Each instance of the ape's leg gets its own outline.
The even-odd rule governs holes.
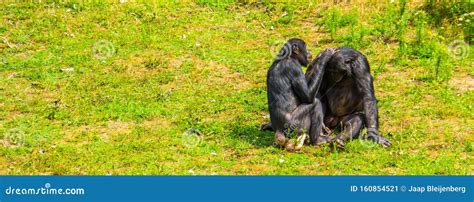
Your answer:
[[[288,150],[295,150],[295,147],[300,147],[298,143],[294,142],[293,140],[289,140],[286,136],[290,133],[294,132],[298,135],[302,135],[309,130],[310,120],[310,112],[312,108],[314,108],[312,104],[301,104],[289,114],[283,118],[284,120],[279,121],[274,128],[272,122],[267,123],[262,125],[261,130],[275,130],[275,143],[279,146],[286,148]]]
[[[320,145],[330,141],[330,138],[322,133],[322,130],[324,126],[323,121],[323,115],[321,102],[316,98],[313,104],[305,105],[300,105],[296,110],[292,112],[292,121],[293,123],[297,122],[301,124],[299,124],[299,128],[307,131],[310,138],[310,143],[313,145]]]
[[[309,134],[311,144],[315,145],[319,145],[330,141],[329,137],[322,134],[323,120],[323,114],[321,108],[321,104],[318,100],[314,100],[313,104],[303,104],[298,106],[290,115],[289,120],[284,124],[284,128],[285,128],[283,133],[278,128],[275,136],[275,140],[278,145],[283,146],[288,150],[292,151],[301,149],[308,134]],[[287,139],[284,134],[290,132],[296,132],[299,136],[296,141]]]
[[[358,113],[356,114],[351,115],[344,117],[344,118],[342,122],[344,123],[342,136],[342,140],[346,141],[347,140],[355,138],[357,138],[361,129],[362,129],[365,123],[363,114]]]
[[[325,133],[325,135],[330,135],[332,131],[331,132],[330,125],[329,127],[326,123],[327,107],[326,98],[322,98],[325,100],[320,100],[321,104],[321,107],[323,115],[323,120],[322,127]]]
[[[357,138],[360,132],[364,125],[364,115],[359,113],[355,113],[357,114],[348,115],[344,117],[343,117],[341,122],[343,123],[342,133],[337,136],[334,141],[338,144],[339,147],[344,147],[344,142],[350,139]]]
[[[316,105],[313,112],[316,117],[319,117],[319,114],[322,114],[322,117],[324,117],[324,106],[322,103]],[[260,128],[261,131],[276,131],[272,124],[272,122],[267,122],[269,123],[262,124]],[[328,136],[331,132],[330,127],[332,126],[326,127],[326,125],[324,121],[323,120],[322,127]],[[317,102],[319,103],[319,101]]]
[[[298,150],[302,148],[305,140],[307,136],[307,132],[310,130],[311,118],[311,112],[314,107],[314,104],[301,104],[290,114],[289,121],[284,124],[285,130],[285,134],[289,133],[294,132],[298,135],[298,140],[290,140],[286,141],[285,145],[285,149],[291,151]]]
[[[319,100],[315,98],[314,105],[315,105],[311,115],[312,119],[310,131],[310,140],[311,144],[315,146],[330,142],[332,140],[331,139],[328,135],[330,134],[330,130],[324,125],[324,117],[323,106]],[[329,134],[325,135],[322,131],[324,129]]]

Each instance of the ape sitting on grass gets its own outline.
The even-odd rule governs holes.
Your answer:
[[[321,79],[308,82],[307,81],[303,72],[300,66],[307,66],[311,59],[311,55],[307,50],[304,40],[294,38],[289,40],[280,51],[279,54],[272,64],[267,74],[267,90],[268,106],[272,125],[275,131],[275,140],[277,145],[281,146],[290,151],[301,149],[304,143],[306,136],[306,132],[309,132],[310,142],[315,145],[329,141],[329,137],[325,136],[321,136],[323,119],[322,105],[316,96],[320,83]],[[317,62],[317,68],[322,68],[330,58],[331,52],[327,51],[321,53]],[[299,136],[296,142],[285,138],[289,132],[296,132]]]
[[[367,126],[367,139],[371,140],[385,147],[391,146],[391,142],[387,139],[381,136],[379,132],[378,115],[377,100],[374,93],[373,80],[368,61],[364,55],[358,51],[354,49],[346,47],[342,47],[337,49],[335,53],[331,57],[325,68],[324,73],[323,80],[317,96],[322,102],[324,114],[324,125],[332,129],[342,125],[342,133],[337,136],[334,140],[340,147],[344,147],[344,142],[352,138],[357,138],[362,128]],[[321,76],[318,73],[318,67],[311,64],[306,73],[306,77],[311,80]]]

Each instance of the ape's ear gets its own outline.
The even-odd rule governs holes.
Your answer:
[[[347,64],[349,64],[353,62],[354,60],[354,58],[350,57],[346,58],[345,58],[344,62]]]
[[[293,44],[292,47],[292,52],[297,53],[295,54],[299,54],[299,49],[297,45],[295,44]]]
[[[356,67],[356,63],[355,58],[351,57],[346,57],[348,58],[344,58],[344,63],[345,61],[346,68],[345,70],[348,75],[351,76],[352,74],[353,69],[357,68]]]
[[[345,59],[345,62],[348,66],[349,64],[351,69],[356,68],[357,64],[356,66],[356,58],[350,57]]]
[[[356,64],[356,58],[354,57],[349,57],[345,59],[345,62],[348,66],[349,65],[353,68],[355,68]]]

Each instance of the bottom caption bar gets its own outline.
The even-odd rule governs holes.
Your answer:
[[[375,201],[443,201],[470,202],[474,201],[472,176],[0,176],[0,202],[33,201],[161,201],[267,201],[275,202],[282,201],[362,201],[366,202]]]

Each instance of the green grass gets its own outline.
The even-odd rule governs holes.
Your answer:
[[[462,31],[473,24],[457,25],[457,13],[453,14],[456,20],[449,20],[430,13],[419,3],[391,3],[371,4],[287,3],[215,1],[199,1],[176,4],[166,1],[155,3],[126,2],[50,3],[0,3],[0,141],[0,174],[108,174],[243,175],[368,174],[437,174],[448,175],[473,174],[474,78],[473,47],[467,56],[459,59],[448,53],[448,43],[470,34]],[[345,150],[339,151],[326,147],[305,147],[302,152],[292,153],[273,147],[273,133],[258,131],[259,125],[268,121],[265,82],[267,70],[275,54],[273,44],[294,37],[304,38],[314,56],[325,48],[346,45],[359,49],[368,57],[375,80],[376,95],[379,100],[381,132],[393,142],[392,148],[384,149],[366,142],[351,141]]]

